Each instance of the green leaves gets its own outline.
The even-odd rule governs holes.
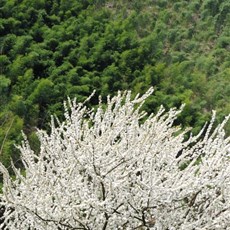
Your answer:
[[[60,103],[69,96],[83,100],[94,90],[104,97],[109,94],[113,94],[118,90],[132,89],[134,94],[142,93],[152,85],[155,89],[155,94],[149,98],[144,108],[150,113],[162,104],[167,108],[186,103],[185,111],[180,118],[183,125],[192,126],[197,130],[201,127],[212,109],[216,109],[221,117],[229,113],[229,99],[228,80],[230,64],[229,5],[228,1],[220,1],[206,0],[201,3],[197,0],[191,1],[126,1],[112,1],[78,0],[60,1],[56,0],[38,1],[28,0],[18,1],[11,0],[0,2],[0,34],[0,78],[1,106],[0,111],[11,110],[20,117],[27,126],[27,131],[31,132],[33,126],[45,126],[50,114],[61,114],[61,108]],[[92,106],[96,102],[92,99]]]
[[[41,105],[45,105],[51,101],[52,97],[52,92],[53,84],[50,80],[46,79],[41,79],[38,84],[34,91],[30,96],[29,98],[31,102],[40,104]]]
[[[8,102],[7,97],[7,96],[9,92],[9,87],[11,82],[10,79],[3,75],[0,75],[0,96],[1,94],[0,101],[0,112],[2,107],[3,108],[4,105]]]

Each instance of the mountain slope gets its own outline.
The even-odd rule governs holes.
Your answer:
[[[155,89],[155,94],[151,96],[144,107],[149,112],[155,112],[162,103],[167,108],[187,103],[179,121],[185,126],[192,126],[194,133],[198,131],[208,119],[213,109],[218,111],[218,122],[230,112],[230,51],[230,34],[229,30],[230,22],[230,3],[226,1],[207,0],[183,1],[162,0],[148,1],[115,1],[83,0],[79,1],[43,0],[2,0],[0,4],[0,91],[1,95],[0,102],[0,143],[2,143],[9,127],[13,124],[5,141],[1,160],[8,164],[10,154],[17,160],[17,152],[12,144],[19,142],[21,128],[28,135],[34,149],[40,148],[34,135],[35,127],[47,128],[50,115],[55,113],[60,116],[62,109],[62,103],[68,96],[83,100],[96,88],[97,92],[92,101],[96,103],[98,95],[114,94],[118,90],[132,89],[133,94],[145,92],[152,84]],[[229,125],[226,132],[230,132]]]

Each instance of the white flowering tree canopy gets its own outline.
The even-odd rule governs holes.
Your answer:
[[[0,169],[4,179],[3,191],[0,197],[0,204],[2,208],[1,229],[18,230],[64,230],[71,229],[96,230],[115,229],[198,230],[217,230],[230,229],[230,138],[225,136],[224,127],[228,117],[211,132],[214,116],[209,125],[202,130],[199,135],[185,139],[185,132],[173,124],[181,110],[172,109],[166,113],[162,107],[157,114],[148,116],[140,109],[145,100],[152,92],[152,88],[144,95],[131,99],[131,92],[119,93],[113,98],[108,97],[106,109],[100,102],[96,110],[88,109],[85,103],[78,103],[70,100],[65,105],[65,121],[61,123],[56,118],[52,120],[50,133],[38,129],[38,134],[41,145],[39,155],[33,152],[26,138],[19,148],[21,152],[21,159],[25,168],[23,172],[13,166],[15,177],[11,178],[6,168],[1,164]]]

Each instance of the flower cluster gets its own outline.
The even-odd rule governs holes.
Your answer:
[[[152,92],[152,88],[144,95],[131,99],[131,92],[119,93],[113,98],[108,97],[106,109],[100,102],[97,109],[91,110],[84,104],[69,100],[65,105],[65,121],[61,123],[56,118],[51,120],[51,129],[50,133],[41,130],[37,132],[41,145],[39,154],[35,154],[31,148],[26,138],[20,147],[22,160],[25,172],[13,167],[17,179],[12,179],[4,166],[0,164],[0,169],[4,177],[3,192],[0,196],[0,203],[4,209],[1,227],[9,230],[28,229],[45,230],[64,229],[144,229],[171,230],[186,229],[218,230],[229,229],[230,223],[230,138],[226,138],[223,128],[228,118],[213,131],[211,131],[215,113],[212,121],[196,136],[185,139],[185,134],[188,130],[183,131],[180,127],[173,125],[182,108],[178,110],[172,109],[166,113],[162,107],[157,114],[148,116],[140,109],[145,100]]]

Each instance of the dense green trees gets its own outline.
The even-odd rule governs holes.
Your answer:
[[[118,90],[132,89],[134,94],[145,92],[152,84],[155,88],[155,94],[148,99],[145,108],[148,112],[154,112],[162,104],[168,108],[186,103],[184,111],[179,119],[186,126],[194,126],[194,133],[204,124],[212,109],[217,110],[219,115],[218,120],[230,112],[229,98],[230,94],[229,84],[230,64],[230,35],[229,28],[230,22],[228,1],[199,0],[191,1],[158,0],[154,1],[121,0],[117,1],[99,0],[64,1],[60,0],[37,1],[29,0],[1,0],[0,5],[0,110],[0,123],[1,127],[0,138],[1,144],[12,120],[15,121],[4,145],[4,153],[8,158],[10,151],[14,156],[13,140],[20,140],[20,128],[30,135],[35,147],[39,148],[33,138],[35,127],[43,128],[47,126],[50,114],[62,114],[62,103],[68,96],[83,100],[95,89],[104,97]],[[96,104],[96,98],[91,101]],[[226,130],[230,132],[228,125]]]

